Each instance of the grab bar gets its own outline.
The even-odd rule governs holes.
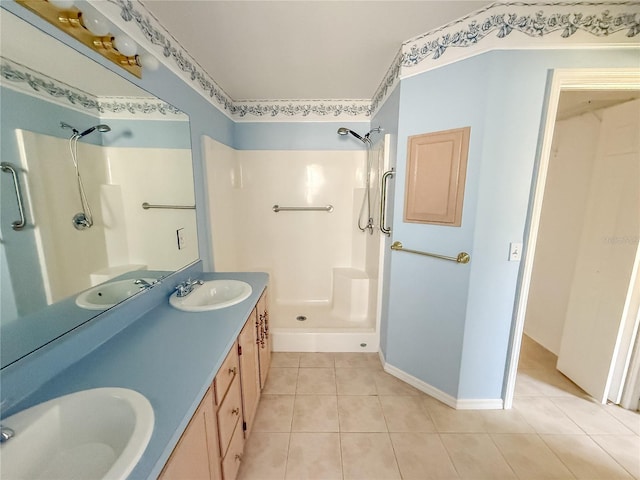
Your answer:
[[[149,202],[145,202],[143,203],[142,204],[142,208],[146,210],[149,209],[196,209],[195,205],[191,206],[185,205],[171,205],[151,204],[147,203]]]
[[[430,253],[414,250],[403,248],[402,242],[396,241],[390,247],[392,250],[401,251],[437,258],[445,260],[452,261],[462,264],[467,264],[470,260],[470,255],[465,252],[460,252],[457,257],[453,257]]]
[[[391,232],[391,228],[386,226],[386,219],[387,197],[387,193],[388,179],[393,177],[394,173],[393,167],[391,170],[387,171],[382,175],[381,184],[381,190],[380,213],[380,225],[379,227],[382,233],[387,234],[385,235],[390,236]]]
[[[8,163],[2,162],[0,165],[2,171],[11,173],[13,180],[15,190],[18,209],[19,210],[20,220],[13,221],[11,225],[13,229],[17,231],[22,229],[26,226],[26,221],[22,202],[20,186],[15,168]]]
[[[272,208],[273,211],[277,213],[281,211],[325,211],[330,214],[335,208],[331,205],[322,206],[314,207],[282,207],[278,205],[274,205]]]

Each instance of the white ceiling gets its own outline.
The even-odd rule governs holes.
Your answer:
[[[292,0],[284,1],[267,0],[257,1],[245,0],[225,1],[203,0],[143,0],[144,5],[233,100],[344,99],[371,99],[404,41],[439,27],[492,3],[480,0],[468,1],[371,1]]]

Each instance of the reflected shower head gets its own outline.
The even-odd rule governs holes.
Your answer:
[[[344,127],[340,127],[337,132],[340,135],[345,135],[350,134],[354,136],[356,138],[363,142],[367,142],[368,138],[364,138],[355,132],[349,129]]]
[[[102,133],[109,132],[111,129],[108,125],[104,124],[100,124],[91,127],[84,131],[78,134],[79,138],[81,138],[91,133],[95,130],[97,130]]]

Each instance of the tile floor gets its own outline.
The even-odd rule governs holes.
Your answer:
[[[593,402],[584,392],[554,369],[556,357],[528,338],[524,338],[513,410],[456,411],[384,372],[376,354],[356,353],[274,353],[271,369],[239,473],[240,480],[294,480],[491,479],[572,479],[607,480],[640,478],[640,415],[614,406],[603,406]]]

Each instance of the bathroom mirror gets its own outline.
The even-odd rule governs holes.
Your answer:
[[[198,254],[189,121],[187,115],[0,7],[1,102],[0,239],[0,367],[4,367],[141,291],[140,279],[152,283],[198,260]],[[78,225],[76,214],[90,215],[92,225]]]

